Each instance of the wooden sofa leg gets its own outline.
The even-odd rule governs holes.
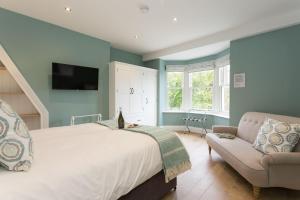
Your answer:
[[[256,186],[253,186],[253,193],[254,199],[258,199],[260,195],[261,188]]]
[[[208,146],[209,155],[211,155],[211,148],[212,147]]]

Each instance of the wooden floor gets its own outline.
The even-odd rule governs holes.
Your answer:
[[[191,170],[179,176],[178,181],[177,189],[175,192],[171,192],[162,200],[253,200],[252,193],[252,186],[232,168],[226,163],[222,159],[214,150],[209,157],[206,141],[196,134],[179,134],[188,151],[193,165]],[[262,189],[260,200],[293,200],[300,199],[300,191],[296,191],[279,188],[273,188],[269,189]],[[299,173],[299,179],[300,177],[300,171]]]

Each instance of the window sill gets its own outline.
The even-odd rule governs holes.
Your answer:
[[[229,118],[229,113],[218,112],[212,111],[192,111],[189,113],[196,114],[205,114],[219,117],[229,119],[230,117]],[[188,111],[178,110],[167,110],[165,111],[161,112],[163,113],[188,113]]]

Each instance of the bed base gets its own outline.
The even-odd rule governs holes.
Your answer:
[[[175,178],[168,183],[165,183],[165,178],[164,173],[165,172],[161,171],[160,172],[142,184],[138,186],[131,191],[127,194],[119,198],[119,200],[160,200],[169,192],[173,189],[176,190],[177,182],[177,178]]]

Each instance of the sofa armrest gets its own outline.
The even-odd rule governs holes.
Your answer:
[[[237,133],[237,127],[229,126],[220,126],[216,125],[212,127],[212,131],[215,133],[228,133],[236,135]]]
[[[300,152],[291,152],[289,153],[274,153],[266,155],[263,156],[261,160],[262,164],[264,168],[268,173],[268,183],[269,187],[283,187],[298,190],[300,190],[300,180],[298,175],[300,170]]]
[[[290,152],[286,153],[275,153],[267,154],[262,157],[262,165],[265,167],[267,167],[271,165],[300,165],[300,152]]]

